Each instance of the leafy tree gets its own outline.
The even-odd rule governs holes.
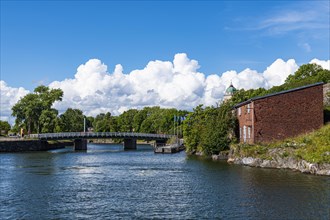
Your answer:
[[[320,66],[314,63],[310,64],[305,64],[299,67],[299,69],[293,75],[289,75],[285,81],[286,84],[293,83],[299,81],[303,81],[309,78],[310,79],[314,79],[312,78],[318,79],[319,74],[323,75],[324,73],[324,69]]]
[[[242,89],[235,92],[233,96],[230,100],[230,101],[232,104],[236,104],[247,100],[257,96],[261,96],[265,94],[266,94],[267,90],[263,88],[257,88],[259,89],[254,89],[246,90]]]
[[[107,114],[102,113],[96,116],[92,124],[95,132],[115,132],[119,131],[118,127],[117,118],[116,116],[112,116],[110,112],[105,113]]]
[[[130,110],[123,112],[118,118],[118,125],[120,129],[120,131],[125,132],[133,132],[133,125],[134,117],[138,112],[138,110],[134,109],[130,109]]]
[[[93,127],[94,117],[90,116],[89,116],[87,117],[86,118],[86,128],[90,128]]]
[[[145,108],[141,110],[136,113],[133,119],[133,128],[135,132],[142,132],[143,128],[142,130],[141,126],[144,121],[148,116],[149,115],[150,115],[149,109],[151,108],[149,107],[145,107]]]
[[[40,117],[43,111],[50,111],[51,107],[55,101],[62,101],[63,91],[60,89],[49,89],[49,87],[44,86],[40,86],[34,89],[34,93],[30,93],[25,96],[18,101],[12,108],[12,115],[16,117],[15,124],[16,127],[26,127],[29,134],[32,132],[40,132],[43,126],[40,123]]]
[[[39,123],[41,126],[41,132],[44,133],[51,133],[55,131],[56,124],[56,120],[58,113],[59,112],[55,109],[51,109],[47,110],[43,110],[39,118]]]
[[[229,149],[229,145],[231,141],[230,133],[235,129],[235,118],[232,114],[232,107],[229,102],[225,102],[217,108],[210,108],[208,112],[207,112],[205,132],[203,134],[203,152],[207,155],[216,154],[224,150]]]
[[[189,113],[183,125],[183,131],[186,149],[189,152],[201,151],[202,145],[202,135],[205,129],[206,120],[205,119],[205,110],[203,109],[203,105],[200,105],[193,109],[193,112]]]
[[[187,111],[183,111],[181,112],[173,108],[171,109],[164,109],[162,115],[162,116],[159,121],[159,129],[161,133],[172,134],[174,134],[174,116],[180,117],[180,118],[185,116],[189,113]]]
[[[84,116],[81,110],[77,109],[68,108],[64,113],[60,115],[56,122],[56,132],[82,132],[84,129]]]
[[[7,134],[8,132],[11,128],[10,124],[6,121],[4,121],[0,120],[0,130],[1,134]]]

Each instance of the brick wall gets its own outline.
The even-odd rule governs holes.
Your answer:
[[[256,143],[261,142],[268,142],[277,139],[282,139],[299,135],[300,134],[312,131],[319,128],[323,125],[323,86],[321,85],[311,87],[291,92],[260,99],[254,101],[254,140]]]

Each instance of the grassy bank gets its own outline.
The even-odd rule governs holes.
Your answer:
[[[242,145],[240,144],[231,146],[235,149],[234,150],[235,154],[240,154],[236,156],[250,157],[271,160],[276,156],[285,157],[292,157],[298,159],[302,159],[309,162],[314,163],[325,163],[330,164],[330,124],[324,126],[320,129],[311,133],[299,136],[294,138],[290,138],[283,141],[280,141],[267,144],[257,145]]]

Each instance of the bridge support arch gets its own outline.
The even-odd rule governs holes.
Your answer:
[[[136,150],[137,148],[137,146],[136,139],[124,139],[124,150]]]
[[[85,139],[75,139],[74,142],[74,150],[82,150],[86,151],[87,149],[87,140]]]

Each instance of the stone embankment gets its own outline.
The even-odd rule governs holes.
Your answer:
[[[319,175],[326,175],[330,176],[330,164],[324,164],[310,163],[304,160],[298,160],[294,158],[290,157],[288,157],[281,159],[276,159],[270,160],[257,158],[247,157],[231,157],[227,160],[229,164],[230,163],[231,163],[250,166],[252,167],[271,168],[286,169],[290,169],[304,173],[307,173]]]
[[[0,152],[20,152],[41,151],[45,151],[49,150],[65,148],[67,146],[73,146],[73,142],[51,142],[36,140],[19,140],[5,141],[1,140],[0,143]]]
[[[254,167],[266,168],[289,169],[302,172],[302,173],[306,173],[318,175],[325,175],[330,176],[330,164],[325,164],[311,163],[307,161],[289,156],[283,157],[282,149],[272,149],[270,156],[266,159],[251,157],[242,156],[239,152],[235,152],[232,148],[229,152],[222,152],[218,155],[213,155],[212,158],[214,160],[227,160],[228,163],[243,165]]]

